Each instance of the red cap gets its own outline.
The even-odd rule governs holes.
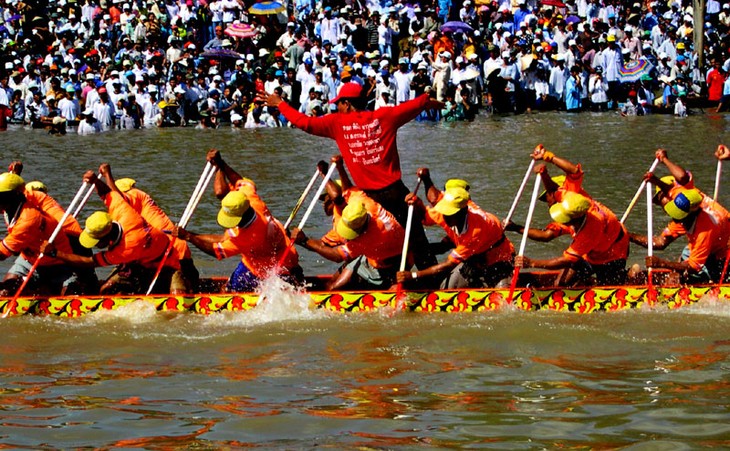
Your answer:
[[[283,56],[282,52],[280,51],[276,51],[274,54],[275,58],[278,58]]]
[[[342,99],[359,98],[361,95],[362,88],[361,85],[355,82],[350,82],[342,85],[340,90],[338,96],[331,100],[330,103],[334,104],[335,103]]]
[[[101,88],[97,88],[99,89],[97,90],[99,94],[106,93],[107,91],[108,90],[104,87],[99,87]]]

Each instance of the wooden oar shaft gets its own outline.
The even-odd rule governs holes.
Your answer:
[[[650,184],[646,184],[647,215],[647,257],[653,257],[653,219],[652,200],[653,196],[652,187]],[[647,272],[649,296],[652,292],[652,269],[648,267]]]
[[[215,175],[217,169],[209,162],[207,162],[203,172],[193,192],[184,212],[177,225],[182,228],[186,227],[210,182]],[[172,237],[158,266],[155,274],[147,290],[146,295],[150,294],[154,288],[165,263],[171,252],[177,239],[176,237]]]
[[[284,225],[285,231],[290,226],[306,198],[316,182],[317,179],[321,172],[317,169],[314,173],[308,184],[298,200],[295,206]]]
[[[206,162],[204,169],[192,194],[178,223],[179,226],[184,228],[189,221],[193,211],[196,207],[205,189],[203,185],[206,187],[213,175],[215,175],[216,169],[210,162]]]
[[[407,260],[407,255],[413,218],[414,209],[414,205],[410,204],[408,207],[404,241],[402,250],[399,271],[405,271],[405,268]],[[416,194],[420,186],[421,182],[421,178],[419,177],[415,188],[413,192],[414,196]]]
[[[540,188],[540,176],[536,174],[535,183],[529,208],[519,249],[518,256],[524,256],[528,234]],[[515,290],[521,267],[517,265],[515,265],[513,276],[511,283],[507,301],[511,303],[513,299],[514,291]]]
[[[722,160],[718,160],[717,164],[716,173],[715,183],[713,197],[713,201],[717,201],[719,194],[720,182],[721,178],[722,166]]]
[[[647,183],[644,179],[640,185],[636,193],[633,198],[622,217],[620,221],[623,224],[629,215],[641,195],[644,188],[647,184]],[[648,171],[649,172],[654,172],[659,162],[658,158],[653,162]]]
[[[325,188],[327,183],[331,178],[336,168],[335,163],[332,163],[322,182],[318,188],[315,195],[307,209],[299,224],[298,228],[302,230],[318,201],[319,196],[321,195]]]
[[[319,196],[321,195],[325,188],[327,183],[331,178],[336,168],[336,164],[332,163],[321,184],[316,192],[298,226],[298,230],[302,230],[314,208],[318,201]],[[276,267],[277,273],[279,268],[283,265],[295,242],[291,241],[282,254]]]
[[[80,213],[83,208],[86,204],[93,193],[95,188],[95,184],[86,184],[84,185],[88,185],[87,190],[82,199],[73,213],[72,216],[76,219]],[[101,173],[97,174],[97,178],[99,178],[103,175]],[[69,210],[73,209],[69,205]]]
[[[514,199],[510,209],[503,223],[506,225],[511,219],[515,211],[519,201],[522,195],[533,169],[536,161],[531,159],[531,161],[525,174],[522,181],[517,193]]]

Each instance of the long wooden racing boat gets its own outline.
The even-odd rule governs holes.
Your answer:
[[[693,304],[706,297],[711,297],[725,301],[730,300],[730,285],[716,286],[717,285],[657,287],[650,290],[645,286],[595,287],[577,289],[555,288],[516,288],[512,304],[517,308],[528,311],[549,310],[564,312],[587,313],[606,311],[618,311],[646,307],[662,309],[675,309]],[[118,309],[134,302],[146,302],[151,304],[159,311],[176,311],[209,314],[220,312],[252,310],[261,301],[261,295],[254,293],[223,294],[159,295],[70,296],[64,297],[21,297],[13,308],[10,298],[0,298],[0,311],[5,312],[8,308],[12,308],[8,316],[29,315],[52,315],[64,317],[77,317],[100,310]],[[311,308],[319,308],[338,313],[375,311],[381,309],[401,309],[413,312],[445,312],[449,313],[494,311],[506,306],[509,289],[474,289],[423,291],[403,291],[400,297],[394,291],[354,292],[302,292],[302,296],[308,297]]]

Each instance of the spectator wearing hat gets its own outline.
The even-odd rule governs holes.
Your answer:
[[[394,31],[391,27],[389,21],[387,17],[383,17],[380,22],[378,29],[378,48],[381,54],[389,58],[393,58],[392,48],[392,44],[396,33]]]
[[[321,41],[337,42],[338,38],[341,33],[340,22],[338,18],[333,17],[332,7],[327,5],[324,9],[324,17],[319,22],[320,35]]]
[[[409,69],[408,59],[404,57],[399,60],[399,69],[393,73],[393,77],[396,89],[396,93],[395,104],[398,105],[411,99],[411,84],[414,74]]]
[[[77,127],[77,135],[83,136],[102,132],[99,122],[93,117],[93,109],[89,108],[80,113],[80,120]]]
[[[150,84],[144,92],[139,92],[136,96],[136,101],[141,111],[141,123],[143,127],[150,127],[154,125],[154,118],[159,113],[158,98],[158,89],[156,85]]]
[[[101,87],[97,89],[98,96],[98,100],[91,106],[94,118],[99,122],[102,131],[106,131],[114,128],[116,119],[116,112],[115,105],[111,102],[110,97],[105,87]]]
[[[617,108],[620,97],[620,87],[619,72],[622,62],[622,57],[620,49],[616,42],[617,39],[615,35],[609,34],[606,39],[606,48],[601,51],[594,61],[594,67],[601,66],[603,69],[603,76],[608,84],[608,97],[609,101],[608,106],[611,109]]]
[[[432,76],[433,80],[433,88],[436,94],[436,100],[441,101],[445,101],[445,95],[450,83],[452,67],[451,64],[451,53],[448,51],[441,51],[438,55],[433,64],[433,72]]]
[[[285,53],[289,47],[296,43],[297,39],[295,31],[295,26],[294,22],[288,22],[287,25],[286,30],[276,41],[276,47],[281,49]]]
[[[591,109],[594,111],[604,111],[607,109],[608,97],[608,84],[603,76],[603,68],[599,66],[595,68],[594,73],[589,76],[589,85],[588,89],[591,103]]]
[[[79,103],[75,96],[75,90],[72,84],[69,84],[66,90],[65,97],[61,99],[58,103],[58,107],[60,111],[61,116],[65,118],[68,121],[75,121],[79,113]]]
[[[425,226],[440,226],[454,245],[445,261],[417,271],[402,271],[397,274],[397,282],[410,284],[423,278],[435,278],[441,289],[496,287],[504,279],[508,279],[514,269],[512,263],[515,248],[505,235],[500,220],[494,215],[483,210],[471,201],[469,192],[462,186],[448,186],[443,192],[435,187],[426,168],[421,168],[417,172],[423,183],[430,206],[426,208],[423,202],[415,194],[409,194],[408,202],[414,206]]]

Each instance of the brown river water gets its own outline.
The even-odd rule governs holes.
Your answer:
[[[508,449],[659,449],[730,448],[730,301],[710,299],[676,311],[660,309],[584,315],[504,309],[498,312],[471,314],[334,314],[310,310],[306,298],[282,293],[272,281],[264,289],[271,299],[253,311],[212,315],[164,314],[143,303],[75,319],[20,317],[0,320],[0,448],[29,449],[109,448],[168,449],[311,449],[317,447],[340,449],[481,448]],[[693,171],[697,185],[708,193],[713,191],[716,163],[712,155],[718,143],[730,144],[730,116],[703,114],[682,119],[666,116],[626,118],[610,115],[539,114],[516,117],[481,117],[471,124],[407,124],[398,136],[405,182],[413,187],[417,167],[428,166],[437,185],[454,176],[469,180],[474,200],[487,210],[505,216],[529,162],[528,154],[537,143],[584,166],[586,190],[621,216],[659,146],[668,150],[671,159]],[[204,165],[205,150],[216,147],[239,173],[256,181],[261,194],[276,216],[285,220],[321,158],[326,160],[337,151],[333,142],[288,129],[195,131],[191,129],[122,131],[87,137],[47,135],[42,131],[12,129],[0,135],[0,164],[23,159],[26,180],[42,179],[60,204],[68,204],[80,185],[83,172],[107,161],[117,177],[132,177],[176,220],[181,214]],[[192,231],[218,233],[215,217],[219,204],[209,191],[188,226]],[[235,259],[218,262],[195,251],[196,263],[204,275],[228,275],[236,265]],[[564,237],[549,244],[527,243],[526,256],[557,256],[569,243]],[[333,271],[336,266],[302,250],[302,264],[309,275]],[[643,198],[627,221],[629,230],[646,231],[646,212]],[[305,230],[314,237],[327,231],[327,220],[317,207]],[[515,215],[516,223],[525,221],[530,187]],[[730,203],[729,173],[720,190],[720,202]],[[539,205],[534,220],[538,226],[548,223],[547,209]],[[655,208],[655,234],[666,224],[667,216]],[[668,258],[681,253],[681,240],[661,253]],[[645,250],[632,248],[631,262],[642,263]],[[81,217],[102,206],[93,198]],[[0,270],[6,271],[10,262],[0,262]]]

